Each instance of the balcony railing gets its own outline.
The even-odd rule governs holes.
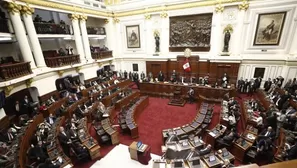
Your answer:
[[[80,63],[80,60],[79,55],[69,55],[65,56],[49,57],[45,57],[45,61],[47,66],[50,67],[61,67],[63,66],[76,64]]]
[[[97,52],[91,53],[93,59],[98,60],[99,59],[112,58],[112,51],[101,51]]]
[[[0,32],[5,33],[11,33],[9,32],[8,23],[8,19],[6,19],[0,18]]]
[[[47,22],[35,22],[34,24],[37,34],[71,34],[70,30],[70,26],[65,24],[45,23]]]
[[[87,27],[87,33],[90,35],[106,35],[105,28],[103,27]]]
[[[30,62],[22,62],[18,63],[4,64],[0,65],[0,75],[3,80],[8,80],[24,76],[31,74],[32,74],[32,71],[30,66]]]

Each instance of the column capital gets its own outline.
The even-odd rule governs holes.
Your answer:
[[[27,16],[28,15],[29,16],[33,14],[34,14],[34,8],[30,7],[29,4],[25,4],[27,5],[21,5],[21,11],[20,9],[21,14]]]
[[[238,9],[241,10],[242,10],[246,11],[249,7],[249,2],[245,0],[240,4],[238,5]]]
[[[119,23],[120,21],[121,20],[115,17],[113,19],[114,23]]]
[[[75,20],[79,20],[80,19],[80,15],[78,14],[69,14],[68,16],[71,20],[71,21]]]
[[[79,18],[81,20],[86,21],[88,17],[85,15],[80,15]]]
[[[168,13],[164,11],[161,13],[160,12],[160,17],[163,18],[164,18],[168,17]]]
[[[151,14],[145,14],[144,17],[146,20],[150,20],[151,18]]]
[[[110,23],[109,22],[109,19],[105,19],[104,22],[106,24]]]
[[[21,9],[22,9],[21,5],[18,4],[13,1],[11,2],[5,2],[3,6],[4,6],[5,10],[6,8],[8,12],[12,14],[19,13],[20,13]]]
[[[220,4],[216,6],[215,9],[216,13],[223,13],[224,9],[224,8],[225,7]]]

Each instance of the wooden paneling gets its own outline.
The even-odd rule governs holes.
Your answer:
[[[189,74],[183,70],[183,65],[185,61],[186,58],[183,56],[177,56],[177,61],[173,61],[169,59],[166,61],[146,61],[146,65],[147,73],[152,72],[154,77],[157,77],[159,71],[162,71],[166,78],[167,81],[173,70],[176,70],[179,76],[183,76],[187,77],[192,76],[197,78],[206,76],[208,73],[210,77],[210,83],[212,84],[216,81],[221,82],[221,78],[225,72],[229,76],[229,80],[231,84],[236,84],[236,82],[238,74],[240,64],[238,63],[224,63],[212,62],[208,61],[204,62],[199,61],[199,56],[192,56],[188,59],[192,70]]]

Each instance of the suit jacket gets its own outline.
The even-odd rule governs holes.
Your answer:
[[[50,123],[50,121],[49,117],[46,119],[47,123]],[[54,121],[55,123],[56,119],[55,117],[51,118],[53,119],[53,123]]]
[[[60,132],[58,135],[59,140],[61,144],[61,145],[66,146],[68,146],[67,142],[69,141],[69,136],[65,131],[66,136],[62,133]]]
[[[273,139],[275,136],[276,135],[274,131],[272,130],[271,132],[267,137],[271,139]],[[267,134],[267,129],[263,130],[265,131],[262,131],[260,135],[265,136],[266,132]]]

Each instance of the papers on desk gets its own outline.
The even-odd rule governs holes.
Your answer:
[[[209,132],[209,133],[212,137],[216,137],[216,134],[212,132]]]
[[[249,133],[248,133],[246,137],[249,139],[254,140],[256,137],[253,135]]]

